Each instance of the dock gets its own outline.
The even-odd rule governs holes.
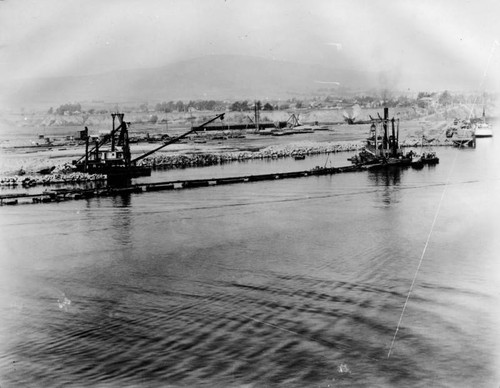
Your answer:
[[[237,130],[248,130],[267,129],[280,129],[286,127],[287,123],[288,122],[284,121],[276,123],[259,123],[258,129],[256,123],[238,124],[225,124],[202,126],[197,126],[193,127],[194,130],[199,132],[208,131],[214,131]]]

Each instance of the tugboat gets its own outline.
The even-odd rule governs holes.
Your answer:
[[[372,123],[370,127],[370,136],[367,140],[367,144],[359,154],[349,159],[355,165],[369,169],[375,169],[393,167],[410,166],[412,163],[412,153],[404,154],[402,150],[399,146],[399,120],[389,119],[388,108],[384,108],[384,119],[379,114],[377,119],[370,116]],[[388,128],[390,122],[392,129],[392,134],[389,134]]]
[[[420,169],[424,167],[424,165],[434,165],[439,163],[439,158],[437,157],[435,152],[430,149],[430,144],[434,139],[427,139],[423,134],[422,138],[420,155],[416,155],[417,157],[413,159],[412,166],[413,168]],[[427,151],[424,151],[424,141],[427,141],[427,145],[429,148]],[[409,152],[413,154],[413,150]]]
[[[425,164],[430,165],[434,165],[439,163],[439,158],[437,157],[435,152],[431,151],[430,151],[422,154],[421,159],[424,165]]]

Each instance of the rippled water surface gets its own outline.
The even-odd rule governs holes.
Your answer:
[[[129,387],[202,386],[209,387],[270,386],[313,387],[357,386],[376,387],[498,387],[500,383],[500,204],[499,139],[481,139],[476,150],[437,149],[442,163],[419,170],[353,173],[175,191],[159,192],[49,204],[0,208],[0,387]],[[152,179],[176,179],[184,173],[194,177],[306,169],[327,162],[325,155],[302,162],[286,161],[260,162],[156,174]],[[346,164],[344,154],[335,156],[334,165]]]

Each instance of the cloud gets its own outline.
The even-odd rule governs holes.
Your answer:
[[[337,50],[338,51],[342,50],[342,45],[341,43],[327,42],[329,43],[325,43],[330,46],[335,46]]]
[[[326,84],[331,84],[340,85],[340,82],[334,81],[316,81],[318,80],[314,81],[315,83]]]
[[[158,67],[188,59],[208,55],[245,55],[283,61],[321,65],[332,69],[331,78],[337,78],[335,70],[347,68],[372,74],[396,70],[397,77],[388,77],[388,83],[395,87],[421,84],[427,79],[431,85],[455,84],[463,86],[466,77],[479,79],[487,62],[493,40],[495,49],[499,42],[496,14],[463,0],[460,7],[444,2],[368,2],[361,0],[319,0],[312,2],[305,13],[303,0],[256,0],[252,2],[181,0],[148,0],[145,4],[136,0],[113,0],[103,1],[19,0],[2,2],[0,15],[2,60],[0,64],[0,78],[25,78],[92,74],[125,69]],[[382,23],[373,16],[375,12],[391,14],[391,24]],[[490,73],[498,69],[498,55],[491,57]],[[355,15],[356,27],[352,25],[353,19],[345,15]],[[78,17],[73,16],[78,3]]]

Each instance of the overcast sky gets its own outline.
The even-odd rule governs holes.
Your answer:
[[[468,79],[477,80],[477,87],[490,88],[499,79],[500,59],[500,29],[500,3],[495,0],[417,0],[347,0],[136,0],[0,0],[0,76],[7,79],[100,73],[120,69],[155,67],[185,59],[216,54],[237,54],[374,71],[385,71],[387,83],[401,86],[428,77],[437,83],[452,70]]]

